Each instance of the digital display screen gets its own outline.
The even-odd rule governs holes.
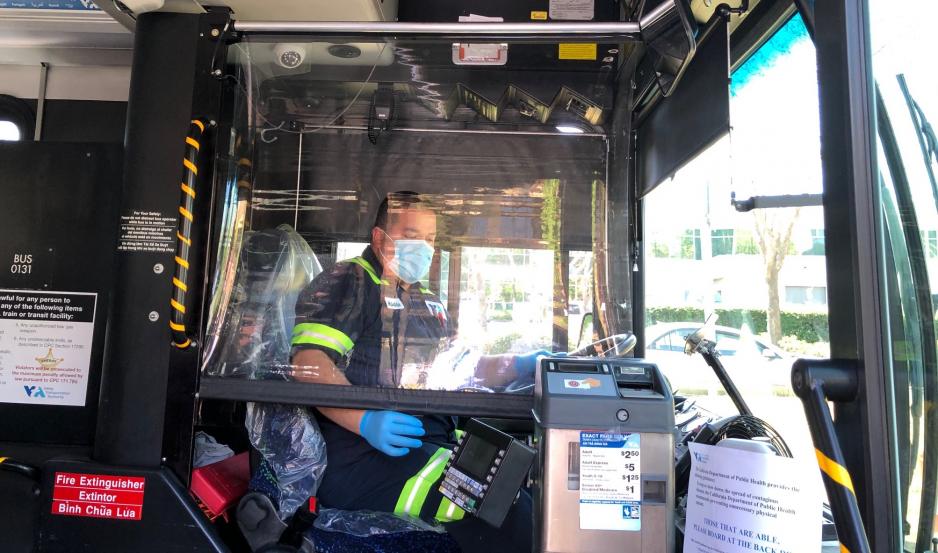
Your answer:
[[[458,468],[467,473],[477,480],[484,481],[485,477],[488,473],[497,453],[498,449],[496,445],[481,439],[476,436],[470,434],[460,453],[456,464]]]

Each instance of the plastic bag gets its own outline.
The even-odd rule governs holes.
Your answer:
[[[293,514],[299,506],[316,494],[327,462],[325,441],[313,416],[305,407],[272,404],[248,403],[245,423],[252,444],[262,456],[264,462],[252,481],[251,490],[260,491],[268,495],[277,507],[280,518],[284,521]]]
[[[216,376],[258,378],[287,378],[290,372],[290,341],[294,324],[296,300],[300,293],[322,270],[317,257],[305,240],[288,225],[283,224],[272,230],[245,232],[237,266],[237,272],[229,289],[216,291],[216,294],[226,295],[230,300],[222,302],[224,312],[214,319],[207,336],[203,369],[206,375]]]
[[[439,525],[433,525],[418,518],[405,515],[397,515],[390,513],[364,510],[350,511],[331,509],[321,509],[313,527],[321,530],[349,534],[361,537],[383,534],[390,534],[403,532],[426,531],[440,533],[444,533],[445,529]]]
[[[224,444],[219,443],[214,437],[202,431],[196,433],[194,440],[193,468],[197,468],[218,462],[234,456],[234,452],[231,448]]]

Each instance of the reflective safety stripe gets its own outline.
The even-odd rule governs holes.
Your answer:
[[[394,514],[407,514],[418,517],[428,494],[432,486],[441,476],[446,464],[452,453],[448,448],[439,448],[428,461],[421,471],[405,483],[394,510]]]
[[[175,323],[171,321],[170,320],[169,326],[170,324],[171,329],[175,331],[184,332],[186,330],[184,325]]]
[[[291,345],[310,344],[324,346],[337,352],[341,355],[346,355],[354,346],[354,342],[344,333],[336,329],[323,324],[315,323],[300,323],[294,327]]]
[[[8,459],[8,457],[0,457],[0,465]]]
[[[347,260],[348,262],[356,264],[360,266],[367,272],[374,283],[379,285],[383,284],[386,285],[390,284],[387,281],[380,278],[371,264],[365,259],[360,257],[356,257]]]
[[[465,515],[465,511],[447,498],[445,496],[441,502],[435,516],[435,520],[442,522],[450,522],[463,519]]]
[[[181,313],[185,314],[185,306],[181,304],[174,299],[171,299],[171,306],[175,309]]]
[[[816,455],[820,469],[825,474],[835,482],[846,488],[855,495],[854,487],[849,473],[846,468],[828,457],[820,450],[816,448]]]
[[[183,163],[185,167],[195,175],[199,174],[198,173],[198,170],[196,166],[190,161],[187,159],[183,159]]]
[[[849,549],[841,543],[840,545],[840,549],[841,553],[850,553]]]
[[[200,148],[199,142],[194,139],[195,138],[190,137],[186,137],[185,142],[197,150],[201,149]]]

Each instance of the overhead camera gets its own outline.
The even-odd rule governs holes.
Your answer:
[[[279,43],[274,46],[274,52],[276,63],[282,67],[289,69],[294,69],[300,66],[304,61],[306,57],[306,45],[299,43]]]

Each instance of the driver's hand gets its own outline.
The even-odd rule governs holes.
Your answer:
[[[410,415],[393,411],[366,411],[361,420],[359,430],[361,436],[365,438],[372,447],[390,456],[396,457],[407,454],[410,449],[421,447],[422,443],[418,438],[426,434],[421,420]]]

